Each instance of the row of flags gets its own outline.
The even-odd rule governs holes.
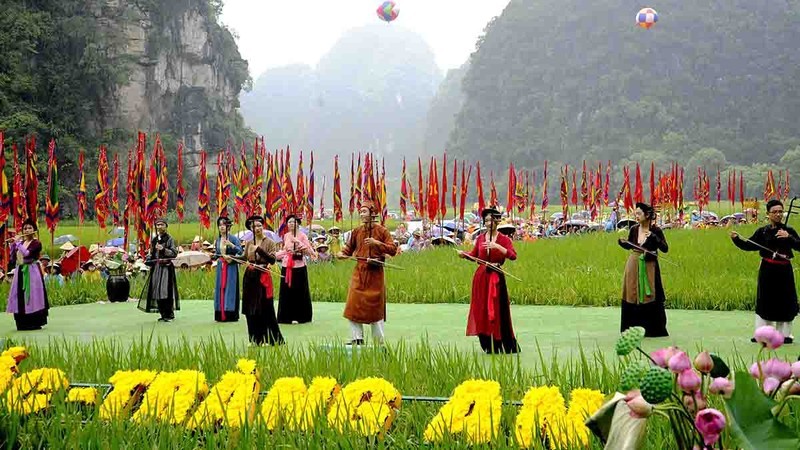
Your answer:
[[[243,143],[237,157],[229,147],[216,155],[216,177],[212,187],[208,178],[208,152],[201,151],[198,190],[198,214],[201,226],[207,229],[211,226],[211,200],[213,195],[216,216],[232,217],[235,223],[254,214],[263,215],[268,226],[274,226],[292,214],[300,216],[309,224],[316,213],[314,152],[309,153],[307,175],[303,151],[299,153],[297,170],[293,173],[290,147],[269,152],[262,138],[254,142],[251,155]],[[117,154],[110,163],[106,146],[99,147],[94,205],[95,216],[99,227],[105,228],[107,222],[124,228],[125,246],[132,228],[140,241],[145,240],[156,218],[167,215],[170,191],[175,194],[174,208],[180,222],[185,218],[184,145],[178,143],[175,187],[171,190],[166,154],[158,134],[148,155],[147,135],[139,132],[136,147],[128,151],[124,208],[120,208],[120,162]],[[571,206],[589,211],[594,220],[612,201],[630,211],[637,202],[645,202],[670,210],[683,210],[685,169],[674,162],[667,171],[656,170],[653,162],[649,168],[649,197],[645,198],[642,169],[637,162],[633,174],[628,166],[623,166],[623,181],[619,191],[611,188],[611,162],[589,165],[584,161],[578,178],[578,168],[565,165],[560,168],[560,203],[565,216]],[[431,221],[447,217],[449,210],[455,211],[458,219],[463,220],[473,175],[479,211],[488,205],[500,205],[493,171],[489,175],[489,189],[486,193],[480,162],[473,164],[448,158],[445,153],[440,160],[432,156],[424,169],[422,157],[418,157],[416,183],[410,178],[405,158],[402,163],[399,207],[404,218],[411,210]],[[17,230],[28,217],[38,222],[38,181],[35,137],[28,138],[24,146],[25,174],[21,175],[17,145],[12,143],[12,166],[10,182],[6,174],[6,153],[0,131],[0,225],[11,219]],[[363,199],[377,203],[381,221],[385,223],[388,213],[385,163],[370,153],[351,153],[349,195],[346,208],[351,217]],[[509,164],[505,208],[512,217],[533,218],[540,204],[543,211],[548,208],[549,166],[545,160],[541,183],[537,183],[537,173]],[[47,228],[54,234],[60,215],[58,171],[55,141],[51,140],[48,147],[47,182],[45,217]],[[692,193],[701,211],[712,199],[712,183],[715,174],[716,201],[722,202],[722,174],[720,169],[710,176],[703,168],[698,167]],[[776,184],[774,171],[768,170],[763,199],[788,197],[790,190],[789,171],[779,171]],[[84,150],[79,153],[78,221],[83,224],[89,211]],[[334,157],[333,204],[334,220],[343,221],[345,207],[341,183],[340,160],[338,154]],[[727,172],[728,201],[735,205],[736,196],[744,207],[744,175],[736,170]],[[326,183],[324,178],[318,211],[323,211]],[[537,186],[541,193],[541,204],[536,202]]]

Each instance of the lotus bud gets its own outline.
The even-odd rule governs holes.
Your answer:
[[[757,342],[769,349],[776,349],[783,345],[784,341],[784,337],[783,334],[771,326],[762,326],[755,330],[754,337]]]
[[[692,365],[690,360],[686,353],[682,351],[679,351],[670,358],[668,362],[668,366],[671,371],[675,373],[680,373],[686,370],[691,369]]]
[[[702,382],[700,377],[695,371],[691,369],[687,369],[680,373],[677,378],[677,383],[681,390],[685,392],[696,392],[700,387]]]
[[[763,390],[768,396],[775,392],[775,390],[779,388],[781,384],[780,380],[776,378],[772,377],[767,377],[764,381],[763,386]]]
[[[690,412],[693,413],[705,409],[708,405],[707,399],[700,392],[696,392],[693,394],[684,394],[683,399],[683,403]]]
[[[649,417],[653,412],[653,405],[645,401],[638,390],[633,390],[625,398],[626,403],[630,410],[631,417],[642,419]]]
[[[725,416],[717,410],[709,407],[698,412],[695,419],[695,426],[702,436],[706,446],[713,446],[719,439],[721,432],[725,429],[726,423]]]
[[[707,351],[703,351],[697,355],[694,361],[694,366],[700,373],[707,374],[713,369],[714,365],[713,361],[710,355]]]
[[[717,377],[719,378],[714,378],[712,382],[709,387],[709,392],[713,394],[721,395],[727,398],[732,394],[733,390],[733,384],[729,379],[721,377]]]
[[[792,371],[790,363],[775,358],[771,358],[762,365],[762,369],[766,377],[773,377],[782,382],[788,379],[792,376]]]

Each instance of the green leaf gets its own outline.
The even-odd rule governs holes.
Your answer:
[[[736,437],[740,446],[745,449],[759,450],[763,449],[778,450],[797,450],[800,446],[800,440],[797,433],[776,419],[770,410],[777,403],[765,395],[756,382],[747,372],[740,371],[735,373],[735,389],[731,398],[725,401],[730,421],[729,426]]]
[[[721,377],[726,378],[730,374],[730,370],[726,363],[717,355],[712,353],[710,356],[714,364],[710,376],[713,378]]]

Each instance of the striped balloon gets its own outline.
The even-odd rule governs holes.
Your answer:
[[[378,8],[376,12],[379,18],[387,22],[392,22],[398,17],[399,13],[399,9],[396,5],[394,1],[384,1]]]
[[[637,13],[636,19],[637,25],[643,28],[648,29],[652,27],[658,20],[658,13],[654,9],[650,8],[643,8]]]

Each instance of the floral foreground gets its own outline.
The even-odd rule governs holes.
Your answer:
[[[624,433],[638,432],[638,442],[644,438],[644,423],[650,416],[660,416],[668,419],[679,449],[693,449],[729,448],[722,438],[727,430],[734,436],[738,445],[746,448],[779,450],[800,448],[800,437],[796,431],[785,424],[782,419],[790,414],[789,402],[800,397],[800,362],[790,363],[779,359],[774,355],[766,361],[761,360],[784,344],[784,336],[773,327],[765,326],[756,330],[755,339],[762,346],[756,362],[750,367],[750,373],[736,372],[734,381],[730,379],[730,370],[721,358],[704,351],[691,360],[687,353],[676,347],[669,347],[647,354],[640,347],[645,332],[643,328],[636,327],[626,330],[617,342],[616,353],[625,359],[625,368],[620,377],[620,391],[628,393],[619,401],[624,401],[631,417],[638,421],[640,426],[627,426]],[[711,396],[718,396],[725,407],[724,412],[708,406]],[[608,430],[609,440],[614,439],[613,432],[623,433],[619,430]]]
[[[342,387],[333,377],[314,377],[309,384],[301,377],[277,378],[259,406],[259,373],[254,360],[240,359],[233,371],[226,372],[215,385],[210,387],[204,373],[193,370],[166,372],[143,370],[117,371],[109,380],[112,389],[104,395],[95,387],[72,387],[62,370],[42,368],[19,374],[18,364],[28,356],[24,347],[13,347],[0,354],[0,391],[3,407],[10,413],[33,418],[45,416],[60,404],[86,419],[96,418],[103,421],[128,421],[132,423],[163,423],[196,431],[211,431],[223,428],[238,430],[257,423],[270,431],[282,430],[299,433],[309,432],[325,424],[337,433],[357,435],[380,440],[389,432],[402,404],[402,396],[392,383],[382,378],[358,379]],[[584,422],[603,404],[604,396],[599,390],[576,389],[571,392],[569,407],[557,386],[530,387],[514,422],[514,439],[521,448],[532,448],[547,443],[550,448],[586,448],[590,443],[590,432]],[[488,443],[499,437],[503,401],[497,381],[472,379],[463,382],[425,428],[423,439],[429,443],[445,442],[457,436],[472,444]]]

